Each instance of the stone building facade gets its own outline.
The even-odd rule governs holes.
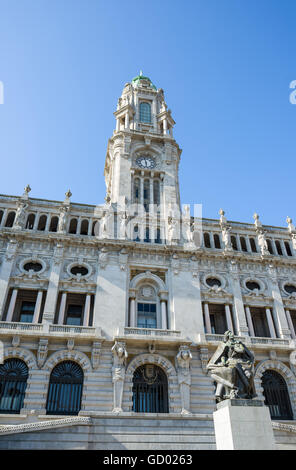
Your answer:
[[[214,383],[207,374],[206,365],[226,329],[230,330],[244,341],[255,354],[256,364],[255,383],[258,397],[269,405],[279,448],[293,448],[296,412],[296,229],[289,217],[286,227],[262,226],[258,214],[254,214],[254,224],[228,221],[222,209],[216,221],[191,215],[189,206],[181,206],[178,176],[181,151],[173,136],[174,121],[165,101],[163,90],[155,87],[149,78],[141,74],[124,87],[115,112],[116,128],[108,143],[105,167],[106,195],[105,204],[96,206],[73,203],[68,190],[63,202],[31,198],[29,185],[21,196],[0,195],[0,338],[3,349],[3,363],[0,367],[0,448],[177,449],[215,449],[212,414],[215,409]]]

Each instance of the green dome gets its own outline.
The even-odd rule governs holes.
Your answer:
[[[155,90],[157,89],[155,85],[152,82],[149,77],[143,75],[141,70],[140,73],[137,77],[136,77],[132,79],[132,84],[136,86],[139,84],[141,80],[147,80],[150,84],[151,88],[155,89]]]

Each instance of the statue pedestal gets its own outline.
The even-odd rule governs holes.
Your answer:
[[[217,410],[213,413],[217,450],[270,450],[275,449],[275,443],[270,415],[268,407],[260,400],[234,399],[228,399],[217,404]]]

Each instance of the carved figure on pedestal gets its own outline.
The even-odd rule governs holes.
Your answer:
[[[191,382],[190,363],[192,359],[192,355],[189,348],[186,346],[180,346],[179,351],[176,357],[176,366],[178,377],[178,381],[180,389],[182,410],[181,413],[184,414],[190,414],[190,390]]]
[[[105,211],[100,221],[100,234],[99,238],[105,239],[103,238],[109,238],[108,224],[110,215],[109,214],[107,211]]]
[[[257,236],[258,240],[258,244],[260,248],[261,254],[264,255],[268,255],[270,254],[268,249],[268,245],[265,237],[265,233],[263,230],[259,230]]]
[[[61,210],[60,212],[58,226],[58,230],[56,230],[60,233],[65,233],[66,228],[67,214],[69,207],[63,206],[62,206],[60,210]]]
[[[25,221],[26,217],[26,209],[28,208],[28,204],[24,202],[20,201],[18,204],[14,222],[14,228],[20,229],[24,228]]]
[[[112,374],[114,402],[113,403],[113,412],[122,412],[122,402],[123,390],[125,375],[125,368],[126,360],[128,356],[124,343],[119,342],[115,342],[115,343],[111,350],[113,354],[113,361]]]
[[[231,398],[238,398],[251,399],[256,397],[254,382],[254,355],[242,342],[235,339],[232,331],[226,331],[224,335],[224,339],[217,349],[207,366],[212,378],[216,381],[217,385],[216,390],[216,398],[217,402]]]

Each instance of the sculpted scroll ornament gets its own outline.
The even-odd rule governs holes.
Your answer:
[[[113,354],[112,380],[113,382],[113,399],[114,397],[113,406],[113,412],[117,413],[122,412],[122,402],[123,390],[125,375],[125,369],[126,361],[128,354],[125,347],[125,343],[116,341],[114,345],[111,350]]]
[[[178,381],[180,389],[182,409],[181,414],[190,414],[190,390],[191,382],[190,363],[192,359],[192,355],[189,348],[187,346],[181,345],[178,353],[176,357],[176,368],[178,377]]]

